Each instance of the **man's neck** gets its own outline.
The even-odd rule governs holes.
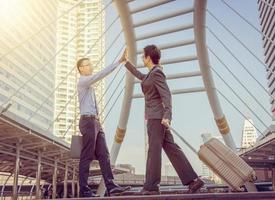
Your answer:
[[[155,64],[152,64],[148,65],[149,72],[150,71],[154,68]]]

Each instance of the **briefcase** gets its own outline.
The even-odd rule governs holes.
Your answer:
[[[228,147],[223,144],[222,142],[215,138],[212,138],[201,146],[198,152],[199,158],[203,162],[216,174],[229,185],[229,186],[237,191],[242,191],[244,190],[242,186],[247,182],[252,182],[256,179],[255,172],[252,167],[251,167],[241,158],[233,151]]]
[[[73,135],[71,139],[71,143],[70,154],[71,158],[76,159],[80,159],[81,149],[82,151],[82,136],[80,135]]]

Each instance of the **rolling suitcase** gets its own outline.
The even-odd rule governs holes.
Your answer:
[[[250,167],[247,163],[228,147],[226,146],[216,138],[212,138],[201,146],[198,152],[199,157],[201,161],[205,163],[209,168],[229,185],[229,186],[237,191],[243,191],[244,189],[242,186],[249,182],[253,182],[256,179],[255,172],[252,167]]]

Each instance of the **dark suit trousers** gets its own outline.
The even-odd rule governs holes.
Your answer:
[[[93,118],[81,118],[79,123],[79,127],[80,131],[83,136],[83,145],[80,158],[79,167],[79,182],[80,188],[87,185],[87,180],[88,180],[90,164],[92,160],[97,159],[99,162],[101,170],[105,183],[107,189],[114,187],[113,179],[114,179],[110,163],[110,157],[105,138],[105,135],[103,131],[99,121]]]
[[[147,127],[149,147],[147,160],[146,167],[146,178],[144,186],[144,189],[149,190],[158,190],[161,179],[161,153],[163,148],[173,166],[182,182],[183,185],[187,185],[194,179],[198,177],[196,173],[193,169],[188,160],[179,146],[175,143],[172,135],[170,131],[165,126],[161,124],[161,119],[148,119],[147,123]]]

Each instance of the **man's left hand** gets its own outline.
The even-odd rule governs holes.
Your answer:
[[[168,119],[162,119],[161,124],[162,124],[167,127],[171,126],[170,125],[170,120]]]

